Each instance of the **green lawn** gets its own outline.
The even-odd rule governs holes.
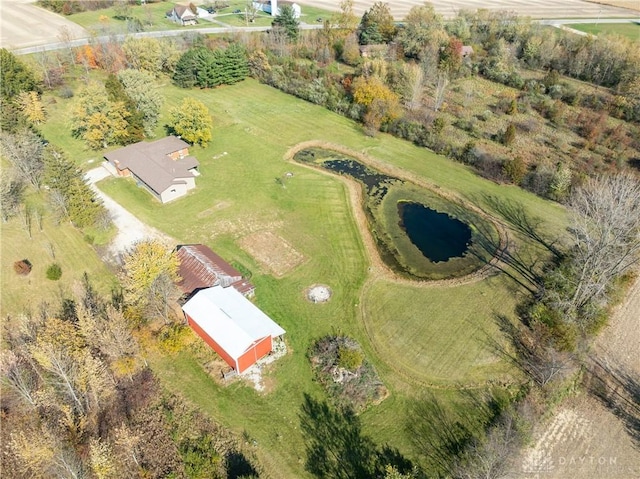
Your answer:
[[[45,301],[57,307],[57,302],[61,296],[68,298],[72,297],[73,286],[82,279],[83,273],[87,272],[93,284],[102,294],[109,295],[116,282],[115,275],[100,259],[93,248],[84,238],[84,234],[67,223],[56,224],[51,214],[44,210],[42,230],[34,217],[32,227],[32,239],[27,233],[20,218],[16,217],[2,224],[1,231],[0,265],[1,269],[1,317],[18,314],[24,311],[37,312],[41,302]],[[29,276],[17,276],[13,270],[13,262],[27,258],[34,266]],[[48,280],[45,274],[47,267],[54,262],[60,264],[63,276],[57,281]],[[32,195],[29,199],[31,203],[40,204],[36,195]],[[51,254],[52,248],[55,259]]]
[[[595,35],[606,34],[614,34],[624,36],[635,41],[640,41],[640,24],[628,22],[630,23],[623,23],[609,24],[605,23],[593,24],[575,24],[567,25],[571,28]]]
[[[151,354],[149,361],[168,388],[177,391],[238,434],[246,432],[258,442],[257,452],[271,477],[308,477],[304,469],[304,446],[299,431],[298,411],[305,391],[321,398],[321,390],[312,380],[306,352],[314,338],[336,331],[356,337],[390,391],[390,397],[362,415],[365,430],[409,455],[414,454],[403,428],[408,400],[432,384],[442,389],[438,394],[454,398],[459,384],[476,385],[491,379],[508,381],[509,367],[492,354],[486,337],[500,338],[493,321],[495,314],[513,315],[513,307],[523,291],[503,276],[459,287],[415,287],[369,277],[369,264],[355,220],[345,184],[333,176],[284,161],[286,150],[303,141],[318,140],[334,143],[368,155],[385,164],[403,169],[444,191],[450,191],[493,213],[504,205],[520,205],[529,216],[542,218],[540,227],[549,237],[561,233],[566,225],[562,208],[515,187],[499,185],[478,177],[465,166],[408,143],[383,134],[373,138],[364,135],[359,124],[249,79],[236,85],[207,90],[181,90],[165,81],[162,90],[165,100],[162,119],[167,119],[167,111],[187,95],[206,103],[214,120],[213,141],[205,148],[195,147],[190,150],[201,162],[197,188],[186,197],[163,206],[128,179],[108,179],[98,186],[144,221],[186,243],[206,243],[228,260],[238,262],[253,272],[252,280],[257,286],[257,305],[285,328],[290,354],[276,363],[270,374],[270,389],[263,395],[238,382],[224,388],[207,376],[193,355],[185,351],[174,357]],[[305,257],[305,261],[281,277],[275,277],[242,248],[241,241],[250,234],[268,231],[279,236]],[[304,289],[317,282],[329,285],[335,293],[329,303],[314,305],[304,300]],[[58,115],[51,114],[46,129],[57,132],[51,141],[65,146],[71,139]],[[537,254],[535,247],[514,233],[521,254]],[[79,162],[101,156],[78,148]],[[64,112],[74,100],[57,100],[54,108]],[[164,135],[161,121],[156,135]]]

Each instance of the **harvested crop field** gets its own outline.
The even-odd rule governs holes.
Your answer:
[[[281,237],[270,231],[263,231],[246,236],[240,240],[240,246],[248,253],[259,263],[271,273],[277,277],[281,277],[299,265],[304,261],[304,256],[293,248],[292,246]]]
[[[430,2],[438,13],[446,17],[453,17],[462,9],[475,10],[481,8],[492,10],[501,10],[514,11],[520,15],[535,18],[588,18],[627,17],[632,16],[633,12],[621,7],[635,2],[637,10],[637,2],[631,1],[604,1],[599,4],[580,0],[459,0],[433,0]],[[425,2],[418,0],[390,0],[385,2],[389,5],[392,15],[397,19],[403,19],[412,7],[421,5]],[[340,9],[338,0],[302,0],[297,3],[335,11]],[[357,15],[361,15],[373,5],[373,0],[354,0],[354,10]],[[613,6],[614,2],[620,6]]]
[[[640,11],[640,3],[636,0],[601,0],[597,1],[593,1],[592,3],[596,3],[598,4],[629,9],[633,10]]]

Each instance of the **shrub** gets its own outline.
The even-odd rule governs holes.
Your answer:
[[[57,263],[53,263],[48,267],[46,271],[46,275],[47,279],[54,281],[55,281],[59,280],[62,274],[62,270],[61,268]]]
[[[325,388],[331,399],[339,405],[349,406],[356,411],[363,411],[369,404],[378,402],[386,397],[387,391],[372,365],[366,361],[358,343],[351,338],[343,336],[325,336],[313,344],[309,351],[309,356],[317,381]]]
[[[511,160],[504,163],[503,168],[503,173],[506,177],[510,179],[513,184],[519,185],[524,178],[527,172],[527,167],[525,163],[521,157],[516,157]]]
[[[24,276],[28,275],[31,271],[32,269],[32,265],[29,260],[25,259],[18,261],[16,261],[13,266],[15,272],[20,275]]]
[[[358,349],[350,347],[346,345],[341,345],[338,350],[338,357],[337,366],[346,369],[350,371],[355,371],[361,367],[364,359],[362,352]]]
[[[505,146],[509,146],[510,145],[515,141],[516,135],[516,127],[514,123],[510,123],[507,128],[504,132],[502,138],[502,142]]]

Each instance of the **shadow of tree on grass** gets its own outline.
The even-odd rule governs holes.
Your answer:
[[[379,449],[370,437],[363,435],[359,417],[349,408],[335,409],[326,402],[317,401],[305,394],[300,414],[301,428],[305,437],[307,458],[305,467],[313,475],[320,478],[345,479],[366,479],[385,476],[385,466],[391,465],[401,473],[409,473],[414,465],[395,449],[386,445]]]

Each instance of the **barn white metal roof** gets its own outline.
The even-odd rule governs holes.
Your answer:
[[[257,341],[270,335],[274,338],[285,334],[285,330],[281,327],[233,287],[214,286],[197,292],[182,308],[202,329],[209,336],[229,354],[234,358],[238,358],[245,352]]]

